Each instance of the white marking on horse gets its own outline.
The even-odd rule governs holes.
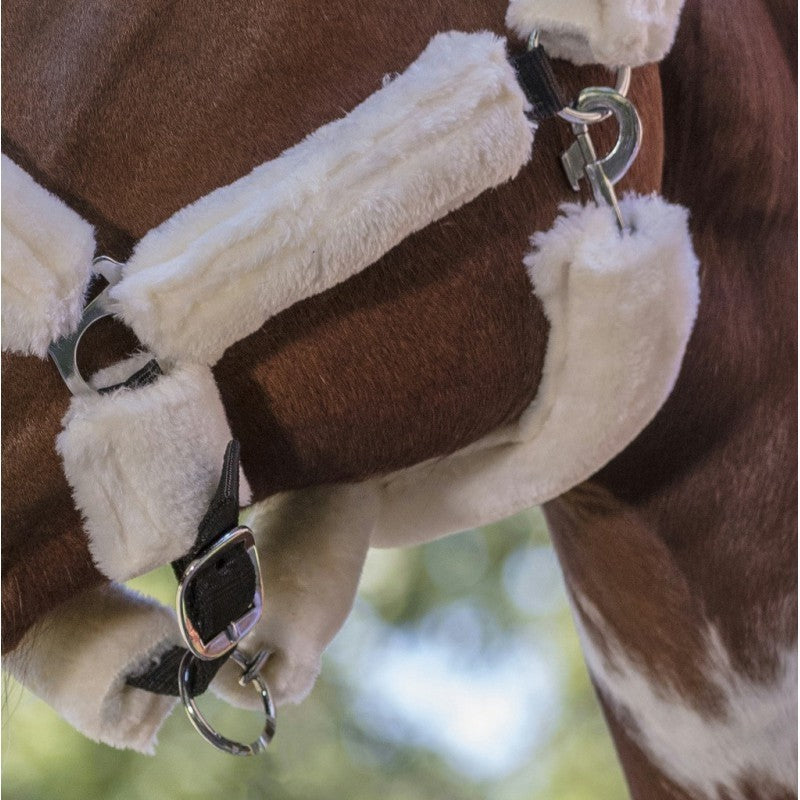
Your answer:
[[[776,679],[770,683],[757,682],[735,671],[717,629],[708,624],[704,677],[720,691],[725,706],[720,713],[700,710],[666,682],[658,682],[631,658],[595,606],[584,597],[576,594],[574,602],[602,636],[604,648],[600,649],[581,622],[579,613],[574,614],[587,665],[601,693],[613,707],[623,712],[619,716],[631,736],[664,774],[698,798],[719,798],[724,790],[726,798],[745,800],[742,783],[748,779],[761,785],[764,781],[794,791],[797,785],[797,650],[789,647],[782,655]]]

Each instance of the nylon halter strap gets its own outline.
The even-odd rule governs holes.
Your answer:
[[[195,657],[188,693],[193,697],[204,692],[218,670],[241,639],[252,628],[262,611],[262,589],[258,558],[251,531],[238,523],[239,443],[233,439],[226,449],[220,482],[206,514],[201,522],[197,538],[191,551],[171,564],[179,585],[178,613],[186,648],[175,647],[162,656],[160,662],[145,673],[127,679],[129,685],[160,694],[179,696],[179,665],[188,652]]]
[[[186,647],[176,646],[168,650],[145,671],[126,677],[127,685],[156,694],[180,697],[192,723],[199,733],[219,749],[238,755],[251,755],[265,750],[276,732],[276,713],[268,685],[257,675],[267,656],[263,650],[248,658],[236,652],[237,646],[259,621],[263,606],[263,587],[258,555],[252,531],[248,527],[238,524],[239,500],[240,445],[234,438],[226,447],[218,486],[202,520],[193,547],[171,564],[178,583],[176,607],[181,634]],[[221,667],[231,656],[242,669],[241,685],[254,681],[263,702],[265,722],[262,734],[252,744],[246,745],[221,737],[205,720],[192,699],[205,692]],[[106,315],[98,313],[95,300],[87,306],[83,322],[72,336],[53,344],[51,354],[68,387],[91,390],[77,371],[77,344],[89,325]],[[98,394],[109,395],[119,390],[135,390],[155,383],[163,374],[157,360],[151,359],[124,382],[99,389]]]
[[[234,439],[226,448],[219,486],[201,523],[193,546],[187,553],[171,563],[178,582],[178,618],[186,647],[174,647],[165,653],[148,670],[127,678],[127,685],[154,693],[181,697],[196,728],[216,746],[239,754],[262,751],[275,733],[275,716],[268,688],[260,680],[258,686],[264,700],[266,719],[264,733],[253,745],[247,746],[225,740],[207,725],[190,699],[204,692],[219,670],[260,616],[262,607],[261,577],[251,531],[237,524],[239,501],[239,445]],[[101,258],[95,266],[109,281],[109,286],[87,305],[80,323],[72,333],[51,345],[50,354],[72,393],[83,394],[94,391],[82,377],[77,366],[77,348],[82,336],[91,325],[116,311],[109,295],[119,283],[122,266]],[[567,105],[542,45],[536,45],[509,59],[521,88],[530,104],[529,113],[537,124],[562,113]],[[123,382],[97,390],[101,394],[111,396],[121,390],[141,389],[157,382],[164,375],[157,360],[152,358]],[[253,679],[266,654],[258,653],[251,658],[237,656],[247,679]]]
[[[276,728],[276,714],[268,686],[257,674],[266,659],[266,653],[260,651],[248,660],[236,652],[237,645],[261,617],[263,589],[259,562],[252,531],[238,522],[239,498],[239,443],[233,439],[226,449],[219,486],[200,525],[197,539],[191,551],[171,564],[179,584],[177,605],[180,627],[187,648],[177,646],[169,650],[147,671],[127,678],[127,685],[158,694],[180,696],[197,731],[218,748],[237,755],[250,755],[264,750],[273,738]],[[221,736],[207,724],[192,699],[205,692],[220,668],[231,656],[243,668],[242,685],[254,681],[264,703],[265,724],[261,735],[251,745],[244,745]]]
[[[239,494],[240,444],[232,439],[226,447],[219,484],[199,527],[197,538],[189,552],[172,562],[173,571],[179,584],[177,601],[178,619],[186,648],[177,646],[169,650],[147,671],[127,678],[128,685],[154,693],[180,697],[185,701],[204,693],[219,670],[243,638],[254,626],[260,617],[263,606],[263,589],[258,555],[251,529],[238,524]],[[122,383],[99,389],[99,393],[108,394],[121,389],[137,389],[154,383],[163,374],[156,360],[151,359]],[[259,686],[268,703],[266,731],[270,731],[268,738],[260,742],[260,750],[268,744],[275,732],[275,714],[268,687],[260,681]],[[257,653],[244,664],[244,672],[248,682],[255,677],[254,665],[265,660],[265,654]],[[61,355],[71,351],[73,358],[77,351],[62,340],[53,348]],[[78,383],[79,374],[67,377],[61,372],[68,386]],[[80,326],[73,338],[73,346],[88,326]],[[53,356],[60,371],[63,365]]]

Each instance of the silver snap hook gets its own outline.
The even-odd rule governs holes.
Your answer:
[[[637,110],[631,102],[614,90],[601,87],[589,87],[580,93],[576,106],[581,111],[614,114],[619,126],[619,134],[614,147],[604,158],[598,157],[586,123],[571,124],[577,140],[562,155],[562,164],[573,191],[580,191],[580,180],[585,177],[591,186],[595,200],[599,204],[607,204],[613,209],[621,231],[628,229],[620,210],[614,186],[628,171],[638,154],[642,139],[642,124]]]

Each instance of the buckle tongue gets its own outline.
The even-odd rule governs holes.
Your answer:
[[[263,590],[258,556],[252,531],[247,526],[237,526],[217,540],[210,548],[187,566],[179,583],[177,592],[176,607],[180,630],[186,645],[193,655],[202,660],[214,660],[232,651],[246,634],[252,630],[261,616],[263,605],[262,597]],[[188,593],[194,582],[201,573],[226,553],[238,546],[243,546],[252,564],[256,577],[256,583],[251,607],[243,615],[229,623],[225,629],[208,641],[204,641],[192,620],[188,600]]]

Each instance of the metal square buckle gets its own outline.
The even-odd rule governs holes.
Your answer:
[[[242,638],[251,631],[261,616],[263,590],[258,556],[252,531],[245,526],[238,526],[223,536],[205,553],[190,563],[183,575],[178,587],[176,605],[178,620],[183,639],[191,652],[198,658],[204,660],[213,660],[233,650]],[[251,561],[257,577],[252,608],[239,618],[229,623],[225,630],[221,632],[208,642],[204,642],[191,620],[187,606],[187,592],[194,579],[204,566],[220,557],[224,553],[239,545],[243,545]]]

